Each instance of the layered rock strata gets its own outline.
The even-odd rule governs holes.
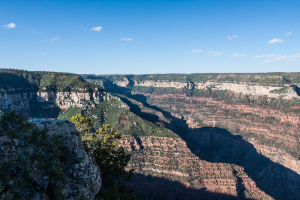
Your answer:
[[[280,76],[271,74],[223,74],[159,75],[123,76],[101,76],[107,79],[108,91],[118,92],[126,96],[126,100],[131,110],[141,117],[171,130],[180,135],[191,155],[183,154],[181,150],[178,151],[170,141],[175,139],[167,138],[168,142],[164,142],[165,137],[133,137],[123,143],[133,154],[132,165],[138,173],[133,185],[147,192],[147,198],[151,199],[167,191],[172,194],[161,199],[177,199],[185,199],[179,192],[174,192],[170,188],[180,188],[181,193],[191,193],[201,195],[224,194],[241,199],[266,199],[270,198],[281,199],[298,199],[300,190],[299,139],[300,118],[299,91],[299,74],[281,74]],[[202,188],[193,182],[198,183],[204,180],[201,174],[207,173],[196,167],[192,169],[196,161],[193,156],[203,162],[220,166],[226,163],[230,166],[231,174],[236,175],[241,171],[254,182],[259,191],[263,191],[266,196],[255,195],[246,185],[252,185],[237,175],[235,181],[236,187],[232,191],[228,189],[220,190],[216,189],[208,190],[210,183]],[[235,184],[219,180],[220,187],[232,186]],[[193,180],[189,179],[191,171],[200,175]],[[192,161],[185,164],[179,161],[188,159]],[[214,172],[219,170],[205,165],[205,169],[211,168]],[[191,185],[190,190],[186,189],[186,185]],[[220,170],[221,175],[228,173]],[[242,169],[235,169],[236,165]],[[200,193],[204,190],[209,193]],[[197,198],[192,195],[190,199]],[[206,81],[196,81],[201,79]],[[180,157],[178,154],[185,155]],[[182,183],[179,187],[178,182]]]
[[[52,101],[61,109],[67,109],[72,106],[81,107],[86,103],[92,100],[96,101],[94,102],[99,102],[105,100],[109,100],[114,97],[108,93],[104,92],[85,93],[71,92],[37,92],[36,94],[36,98],[37,102],[47,102]]]
[[[270,86],[258,85],[246,83],[240,82],[242,83],[224,83],[212,81],[202,82],[196,82],[194,83],[189,81],[185,82],[167,81],[160,81],[146,80],[144,81],[133,81],[134,84],[131,86],[153,87],[164,88],[173,88],[180,89],[184,88],[192,90],[195,89],[199,89],[212,88],[216,90],[226,90],[247,95],[250,95],[256,97],[265,95],[271,98],[277,98],[281,97],[290,99],[295,98],[300,98],[297,94],[291,84],[287,84],[280,86]],[[123,81],[116,81],[113,83],[121,87],[126,87],[130,86],[130,82],[125,77]],[[283,88],[285,89],[284,93],[276,92],[282,90]]]
[[[57,105],[62,109],[66,109],[72,106],[82,107],[84,103],[88,102],[91,100],[97,101],[108,100],[112,98],[112,96],[105,92],[86,93],[72,92],[35,92],[37,93],[31,92],[25,92],[23,93],[9,94],[0,97],[0,108],[4,110],[10,109],[14,110],[29,109],[30,105],[30,101],[41,102],[53,102]]]
[[[87,103],[91,101],[98,103],[104,100],[109,100],[115,97],[104,91],[98,92],[89,93],[73,92],[42,92],[23,92],[11,94],[7,94],[0,97],[0,110],[12,110],[22,112],[31,117],[42,117],[57,118],[60,110],[66,110],[71,107],[77,107],[81,108]]]
[[[299,115],[293,113],[287,114],[278,110],[265,109],[260,107],[255,107],[247,105],[230,105],[210,98],[200,97],[191,97],[179,95],[165,94],[166,95],[150,94],[145,94],[148,98],[149,103],[170,112],[175,118],[180,118],[184,120],[190,130],[189,132],[189,136],[202,144],[209,144],[209,133],[196,131],[204,126],[219,127],[227,128],[231,133],[243,136],[244,139],[254,145],[258,152],[276,162],[300,174],[300,162],[298,158],[300,154],[297,147],[299,144],[299,133],[300,119]]]
[[[133,187],[138,191],[144,191],[144,199],[152,199],[154,195],[158,199],[232,199],[274,199],[258,188],[253,180],[245,173],[244,168],[236,165],[221,163],[213,163],[200,159],[190,150],[185,141],[178,139],[159,137],[140,137],[136,138],[131,136],[127,136],[122,139],[121,144],[133,155],[129,166],[135,169],[136,174],[133,180],[129,185]]]

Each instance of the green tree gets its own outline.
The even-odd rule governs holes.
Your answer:
[[[93,128],[93,124],[91,118],[86,118],[80,114],[76,114],[69,120],[74,123],[76,128],[82,135],[82,140],[85,145],[86,150],[88,154],[95,158],[96,162],[99,166],[102,174],[102,184],[101,189],[97,196],[97,198],[108,200],[130,200],[141,199],[141,193],[135,194],[134,189],[125,186],[124,181],[131,181],[134,174],[134,169],[127,170],[125,169],[129,162],[131,157],[131,155],[125,152],[125,149],[119,145],[119,141],[122,137],[120,132],[115,130],[111,129],[111,126],[107,124],[95,131],[91,131]]]
[[[49,137],[47,128],[41,129],[37,128],[34,123],[31,122],[22,115],[12,111],[10,111],[2,116],[0,120],[0,126],[1,128],[11,140],[11,144],[15,144],[16,154],[9,161],[1,163],[0,170],[0,199],[30,199],[37,196],[41,199],[66,199],[62,192],[62,191],[66,183],[66,177],[63,171],[67,171],[72,164],[79,163],[79,160],[68,164],[65,162],[72,153],[65,147],[63,147],[58,136]],[[42,173],[43,177],[35,176]]]

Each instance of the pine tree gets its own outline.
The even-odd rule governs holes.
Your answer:
[[[139,193],[136,194],[134,189],[126,187],[124,183],[132,180],[134,169],[127,170],[125,169],[129,162],[131,157],[131,155],[125,152],[125,149],[119,145],[119,141],[122,137],[120,132],[115,130],[111,129],[111,126],[107,124],[97,130],[93,132],[91,131],[93,128],[93,124],[91,118],[86,118],[80,114],[76,114],[69,120],[74,123],[76,128],[82,135],[82,140],[85,145],[86,150],[88,154],[95,158],[96,162],[99,166],[102,174],[102,184],[101,189],[96,198],[107,200],[137,200],[141,199],[141,194]]]

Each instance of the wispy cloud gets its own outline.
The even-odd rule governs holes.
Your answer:
[[[281,43],[285,42],[283,41],[285,40],[275,38],[267,42],[270,44]]]
[[[199,53],[203,51],[204,50],[193,50],[190,52],[195,53]]]
[[[7,29],[16,27],[16,24],[12,23],[10,23],[6,25],[3,25],[4,28],[8,28]]]
[[[237,35],[232,35],[234,36],[227,36],[228,40],[229,39],[237,38]]]
[[[96,27],[91,28],[91,30],[100,32],[102,29],[102,27],[100,26]]]
[[[284,35],[288,36],[292,34],[292,31],[287,33]]]
[[[43,53],[41,54],[46,55],[48,53]]]
[[[29,33],[38,34],[40,33],[38,32],[37,32],[34,30],[28,30]]]
[[[300,58],[300,53],[296,54],[290,56],[284,55],[285,56],[279,55],[263,55],[251,57],[254,58],[264,58],[266,59],[265,62],[276,62],[287,61],[291,61],[295,59],[296,58]]]
[[[218,52],[214,51],[211,51],[207,52],[207,55],[210,56],[217,56],[222,54],[226,52],[224,51]]]
[[[121,40],[128,41],[132,41],[134,39],[132,38],[127,38],[123,37],[122,39],[121,37]]]
[[[235,53],[230,56],[232,57],[246,57],[246,54],[239,53]]]
[[[56,37],[54,38],[49,39],[52,41],[60,40],[59,39],[61,38]]]

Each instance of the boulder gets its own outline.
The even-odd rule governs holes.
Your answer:
[[[92,157],[91,157],[85,152],[83,143],[81,141],[80,133],[76,129],[73,123],[69,122],[69,121],[57,119],[53,120],[49,119],[38,119],[36,118],[31,120],[36,124],[37,127],[42,128],[47,127],[49,130],[49,138],[55,134],[61,139],[61,145],[68,147],[71,152],[78,156],[80,163],[72,165],[67,175],[66,173],[67,183],[63,191],[63,192],[68,200],[78,199],[82,197],[89,200],[93,199],[100,189],[102,181],[100,174],[100,169]],[[15,158],[15,144],[17,141],[15,138],[13,141],[4,134],[0,132],[0,164],[11,159]],[[37,173],[32,177],[39,182],[43,175]]]

